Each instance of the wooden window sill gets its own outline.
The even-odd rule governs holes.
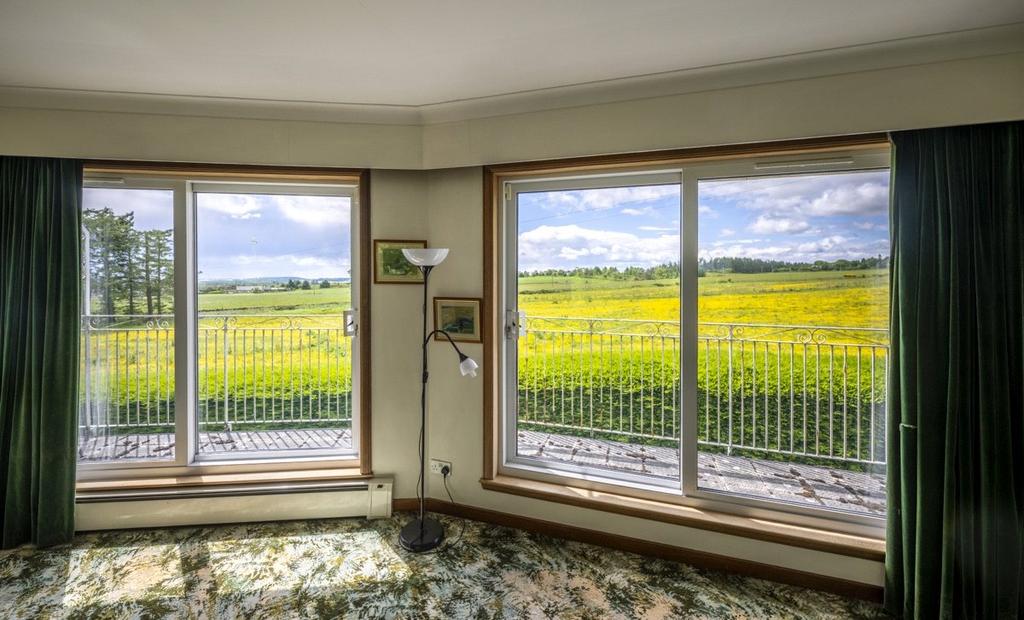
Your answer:
[[[318,469],[239,473],[192,474],[175,476],[157,476],[145,478],[132,478],[101,480],[77,481],[76,492],[80,494],[94,492],[100,492],[206,486],[294,482],[307,482],[369,479],[373,475],[363,475],[358,467],[346,468]]]
[[[507,476],[497,476],[492,479],[480,479],[484,489],[662,522],[847,556],[883,562],[885,557],[885,540],[720,512],[705,509],[619,495],[611,493]]]

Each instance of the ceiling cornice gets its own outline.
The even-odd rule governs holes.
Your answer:
[[[434,125],[478,119],[739,87],[881,69],[1014,53],[1024,51],[1024,22],[1001,26],[939,34],[663,73],[416,106],[309,102],[40,88],[0,84],[0,107],[266,120],[397,125]]]

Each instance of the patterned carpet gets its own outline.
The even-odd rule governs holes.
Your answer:
[[[345,519],[79,534],[71,544],[47,550],[19,549],[0,552],[0,614],[9,618],[779,618],[880,618],[883,614],[876,606],[827,594],[706,570],[476,522],[444,518],[454,539],[464,527],[462,540],[440,553],[412,556],[397,546],[398,530],[409,516],[401,513],[388,520]]]

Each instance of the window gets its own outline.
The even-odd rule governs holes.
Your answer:
[[[878,148],[854,151],[737,158],[730,160],[532,177],[521,172],[501,178],[502,279],[498,300],[503,312],[499,473],[703,505],[710,503],[743,513],[762,509],[878,527],[885,512],[885,381],[888,357],[888,152]]]
[[[83,194],[83,296],[79,455],[80,471],[129,469],[140,474],[152,468],[187,468],[229,464],[237,469],[274,467],[283,461],[359,462],[361,412],[358,388],[361,362],[358,331],[360,219],[356,179],[320,181],[244,177],[191,179],[159,174],[112,178],[105,174],[88,174]]]

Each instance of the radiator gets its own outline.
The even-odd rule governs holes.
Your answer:
[[[345,517],[388,518],[391,514],[392,479],[383,478],[349,482],[283,483],[248,485],[91,492],[76,496],[75,531],[178,526]]]

